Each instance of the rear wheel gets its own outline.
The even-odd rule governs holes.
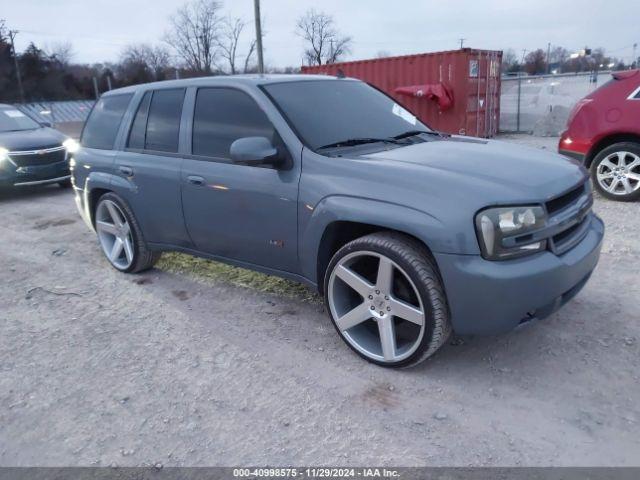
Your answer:
[[[335,254],[330,263],[325,276],[325,301],[336,330],[350,347],[365,359],[382,366],[395,367],[414,365],[426,359],[438,350],[450,335],[451,330],[445,296],[436,269],[425,250],[419,243],[408,237],[397,233],[388,232],[371,234],[348,243]]]
[[[144,241],[142,233],[133,213],[125,202],[118,196],[112,193],[108,193],[101,196],[96,207],[95,220],[95,227],[103,252],[113,267],[120,271],[128,273],[136,273],[149,269],[156,263],[160,256],[159,252],[150,251]]]
[[[629,142],[625,142],[612,145],[604,149],[595,157],[591,166],[591,176],[596,189],[607,198],[620,201],[632,201],[640,199],[640,144]]]

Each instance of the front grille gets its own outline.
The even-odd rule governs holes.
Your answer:
[[[10,152],[9,155],[10,160],[18,167],[39,166],[52,164],[64,161],[67,155],[66,150],[63,146],[58,146],[56,147],[30,151]]]
[[[546,205],[548,214],[551,215],[563,209],[572,204],[580,198],[585,192],[586,184],[583,184],[573,189],[567,193],[560,196],[547,202]]]
[[[549,224],[554,231],[549,240],[549,246],[552,252],[558,255],[565,253],[579,243],[587,233],[591,220],[591,209],[593,204],[592,193],[586,182],[564,194],[545,203],[549,217]]]

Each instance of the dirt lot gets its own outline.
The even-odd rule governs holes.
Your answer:
[[[96,241],[76,213],[71,193],[54,187],[2,196],[0,207],[0,455],[1,465],[234,465],[239,464],[460,465],[640,465],[640,280],[640,204],[618,204],[597,197],[595,208],[608,225],[601,263],[584,291],[559,313],[503,336],[487,338],[456,338],[431,360],[414,369],[395,371],[372,366],[353,354],[337,336],[315,295],[290,283],[178,255],[166,256],[157,269],[135,277],[117,273],[103,258]],[[553,149],[554,139],[510,139]]]

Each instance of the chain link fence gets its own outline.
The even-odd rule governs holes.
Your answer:
[[[580,99],[611,79],[610,71],[585,73],[532,76],[502,77],[500,112],[500,131],[514,133],[529,133],[539,136],[558,136],[564,128],[572,108]]]
[[[66,101],[36,102],[17,104],[15,106],[37,121],[49,123],[59,130],[68,135],[75,138],[79,138],[82,127],[86,119],[94,104],[94,100],[77,100],[75,101]]]

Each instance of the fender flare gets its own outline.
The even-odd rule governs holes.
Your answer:
[[[122,194],[123,191],[134,192],[137,190],[136,186],[128,180],[113,174],[105,172],[92,172],[86,177],[83,192],[83,199],[84,207],[82,212],[85,221],[93,230],[93,217],[92,192],[98,189],[111,191]]]
[[[419,210],[398,204],[365,198],[340,195],[324,197],[314,208],[312,213],[300,235],[299,251],[302,274],[316,284],[318,277],[318,259],[322,242],[325,232],[329,225],[335,222],[342,221],[373,225],[381,228],[398,231],[414,236],[420,240],[432,251],[450,251],[452,246],[447,240],[445,225],[438,218]]]

